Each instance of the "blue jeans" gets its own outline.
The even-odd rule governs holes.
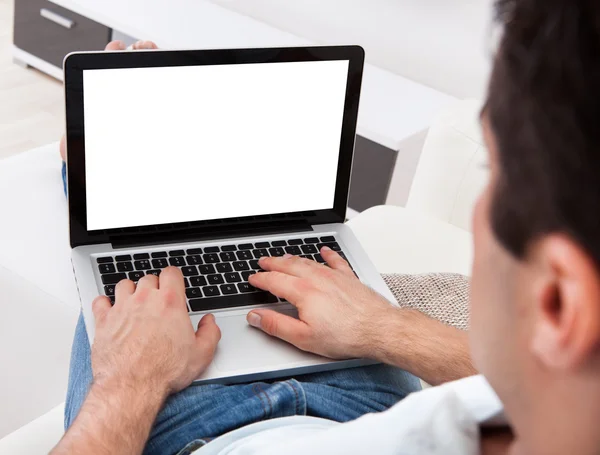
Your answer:
[[[415,376],[393,367],[382,365],[303,375],[293,379],[237,385],[193,385],[169,398],[157,418],[143,454],[163,454],[189,453],[214,438],[241,427],[264,420],[295,415],[305,415],[319,417],[339,422],[347,422],[368,413],[384,411],[411,393],[421,389],[420,382]],[[92,379],[90,347],[83,319],[80,315],[73,343],[65,413],[65,430],[72,424],[87,395]]]

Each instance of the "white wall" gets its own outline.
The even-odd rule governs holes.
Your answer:
[[[485,92],[490,65],[489,49],[492,0],[211,0],[220,5],[258,19],[282,29],[323,44],[360,44],[366,48],[368,61],[375,65],[457,97],[465,98],[469,97],[482,98]]]

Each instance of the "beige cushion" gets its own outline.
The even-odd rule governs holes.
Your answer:
[[[401,307],[412,308],[418,310],[439,321],[463,330],[467,330],[469,325],[469,281],[467,277],[457,274],[445,274],[436,273],[421,275],[405,275],[395,274],[383,275],[383,278]]]

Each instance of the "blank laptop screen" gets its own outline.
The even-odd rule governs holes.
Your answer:
[[[333,208],[349,65],[349,61],[321,61],[210,66],[85,70],[83,75],[84,91],[85,146],[88,230],[95,230],[317,210]]]

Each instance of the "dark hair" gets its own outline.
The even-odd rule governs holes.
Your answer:
[[[523,258],[530,243],[546,233],[565,232],[577,242],[600,264],[600,2],[592,0],[496,0],[497,18],[504,29],[496,57],[485,110],[497,143],[500,177],[491,201],[491,223],[498,240],[517,258]]]

